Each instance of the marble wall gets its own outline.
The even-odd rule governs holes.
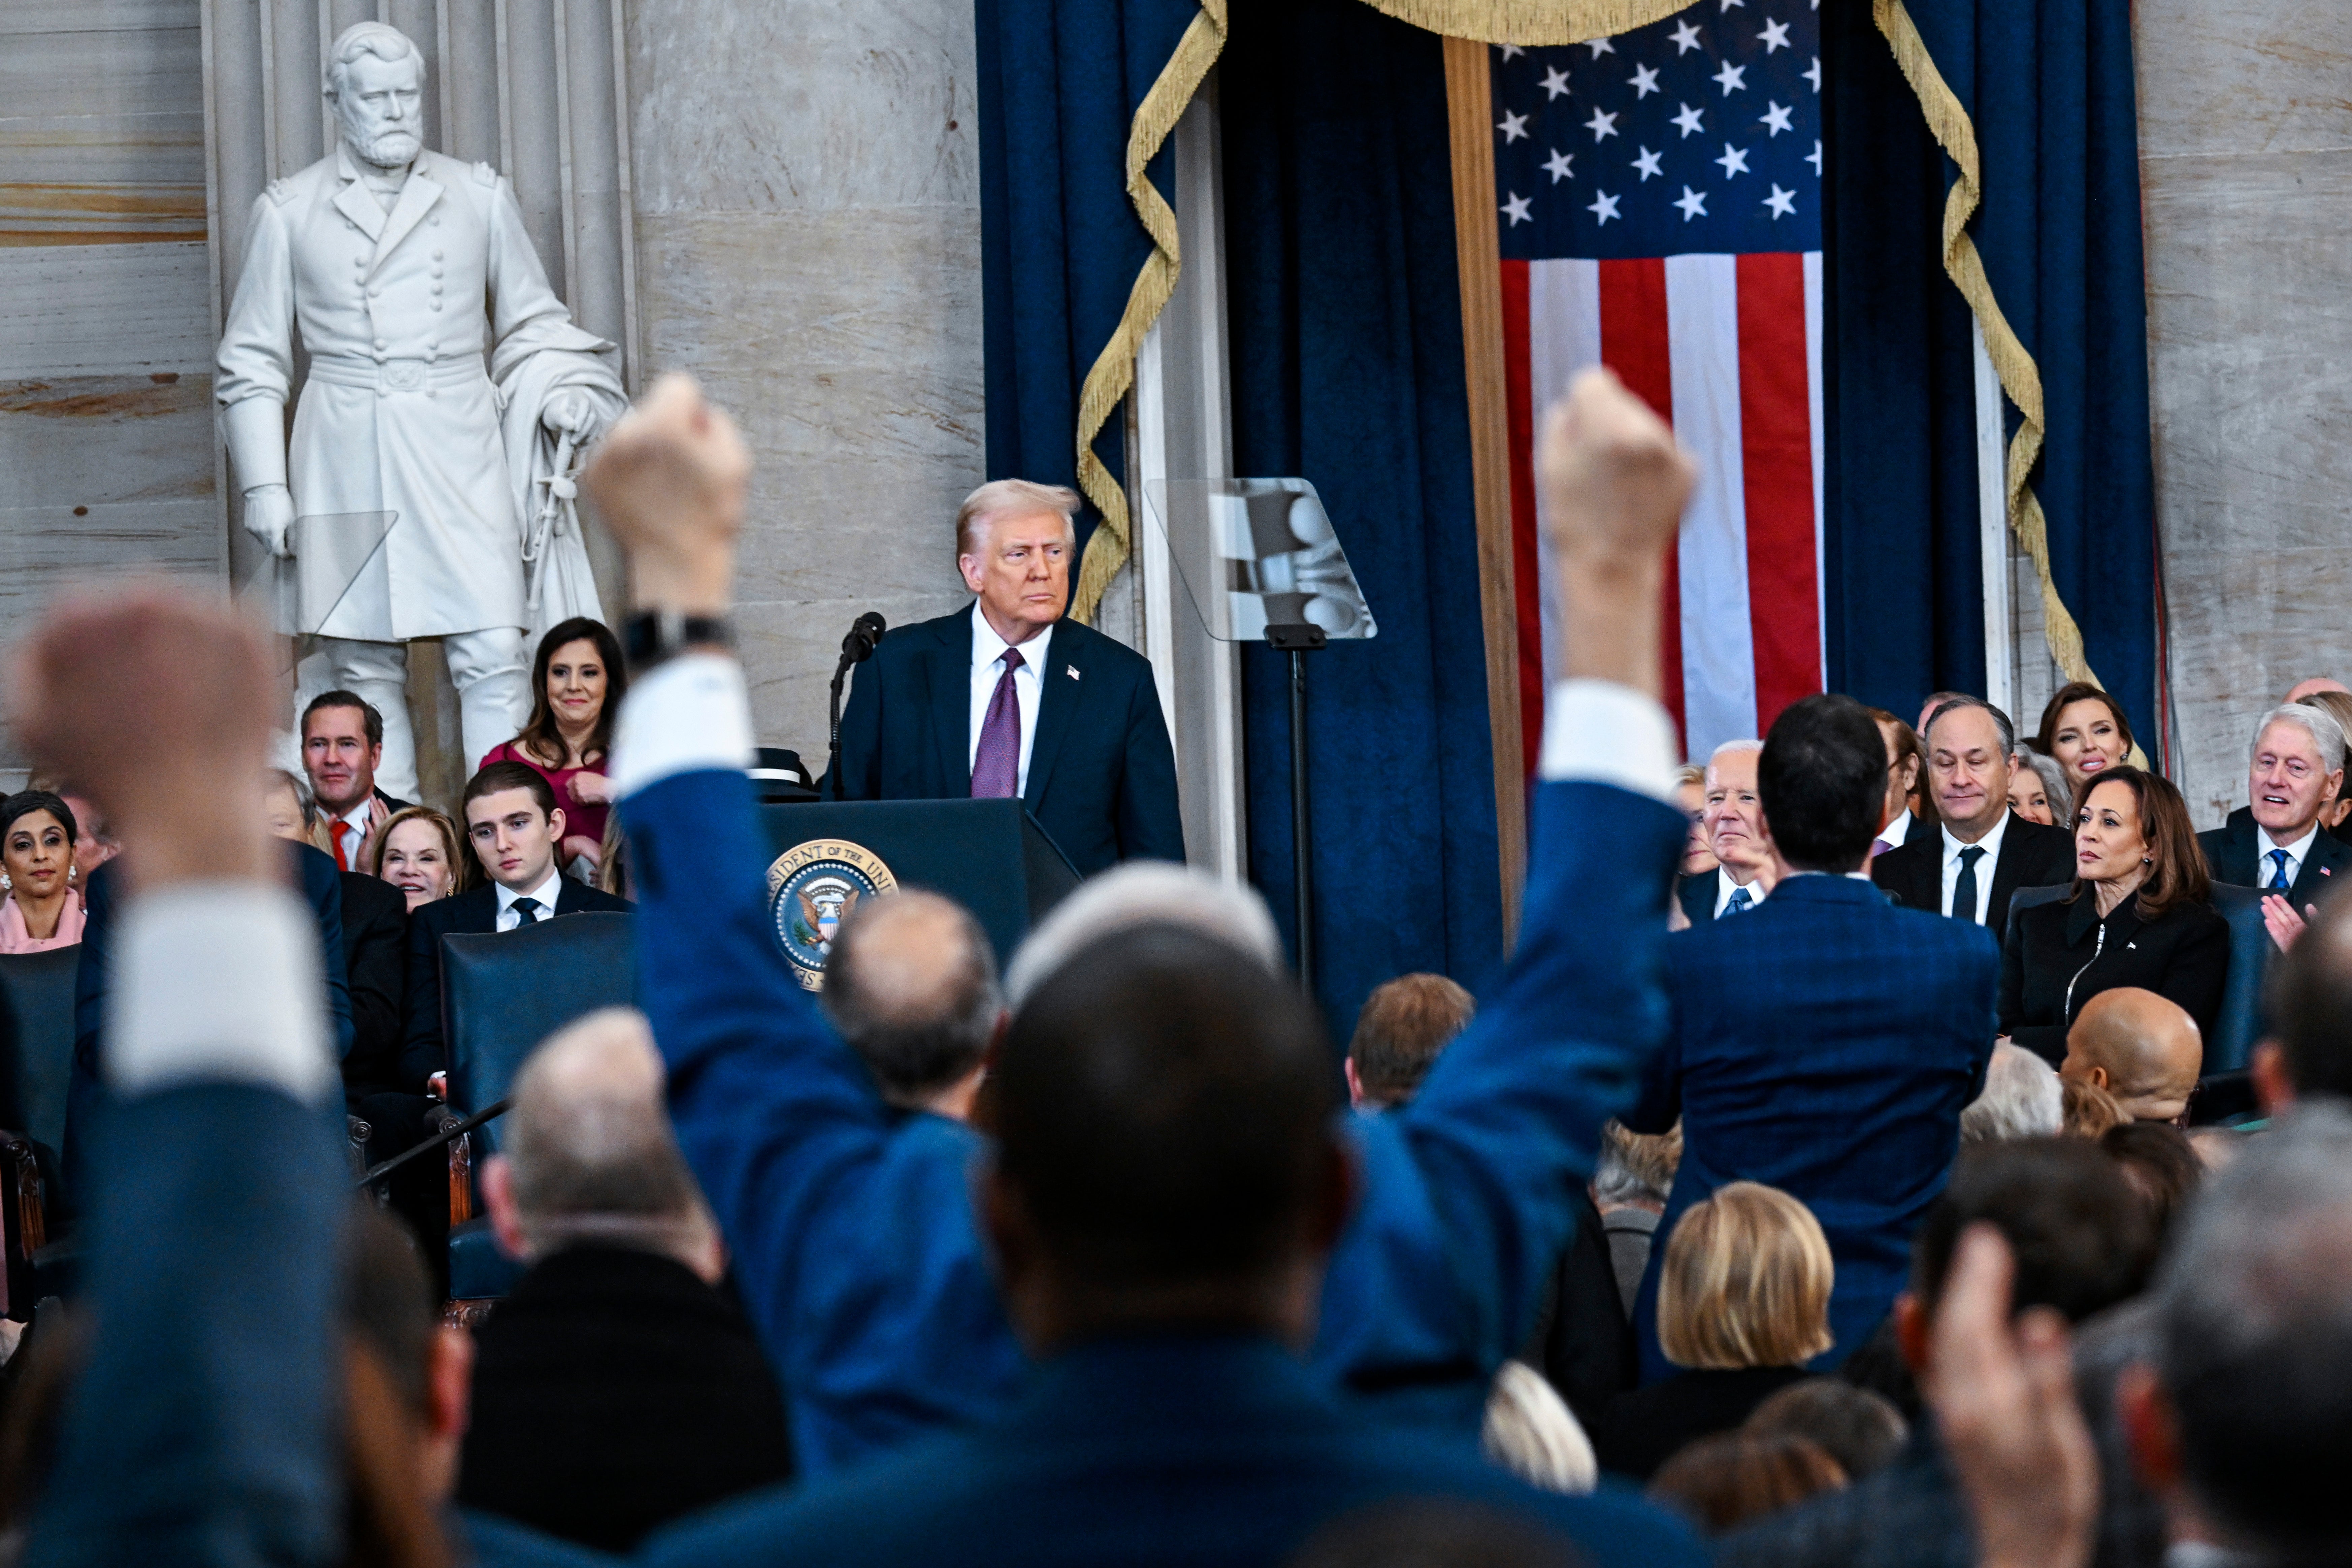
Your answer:
[[[2244,752],[2253,721],[2296,680],[2322,672],[2352,681],[2352,534],[2347,501],[2352,489],[2352,10],[2338,0],[2137,0],[2136,11],[2158,512],[2171,615],[2172,670],[2183,752],[2175,772],[2200,828],[2245,801]]]
[[[647,370],[690,369],[742,422],[756,459],[739,619],[761,742],[796,747],[814,772],[824,765],[827,686],[844,632],[860,611],[877,609],[894,626],[947,612],[965,601],[952,557],[955,507],[983,477],[979,170],[971,0],[632,0],[627,15],[641,322]]]

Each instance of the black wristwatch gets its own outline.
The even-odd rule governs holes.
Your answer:
[[[675,610],[651,610],[634,613],[625,622],[621,639],[625,660],[632,672],[642,672],[690,647],[714,645],[732,648],[735,640],[731,624],[724,617],[689,615]]]

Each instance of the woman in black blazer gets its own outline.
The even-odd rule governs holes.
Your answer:
[[[2056,1065],[2065,1056],[2067,1030],[2089,998],[2105,990],[2132,986],[2154,992],[2179,1004],[2209,1036],[2215,1026],[2229,967],[2229,927],[2209,905],[2209,877],[2180,795],[2167,780],[2136,768],[2117,766],[2096,773],[2077,795],[2074,813],[2077,872],[2073,890],[2063,900],[2020,910],[2004,957],[1999,1019],[2003,1035]]]

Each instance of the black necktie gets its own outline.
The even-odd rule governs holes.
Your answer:
[[[511,907],[518,916],[518,929],[539,921],[543,906],[533,898],[522,897],[515,900]]]
[[[1968,846],[1959,851],[1961,868],[1955,882],[1951,913],[1954,918],[1963,919],[1974,923],[1979,921],[1976,863],[1986,853],[1980,846]]]

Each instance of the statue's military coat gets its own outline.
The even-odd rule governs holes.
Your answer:
[[[420,152],[390,213],[362,182],[346,148],[269,186],[255,204],[244,266],[218,353],[217,397],[240,488],[287,481],[299,516],[394,512],[397,523],[321,632],[381,642],[526,624],[522,528],[500,429],[501,395],[533,355],[552,352],[583,363],[619,395],[608,367],[613,346],[574,326],[538,262],[509,186],[488,167]],[[281,415],[293,385],[296,329],[310,361],[288,447]]]

